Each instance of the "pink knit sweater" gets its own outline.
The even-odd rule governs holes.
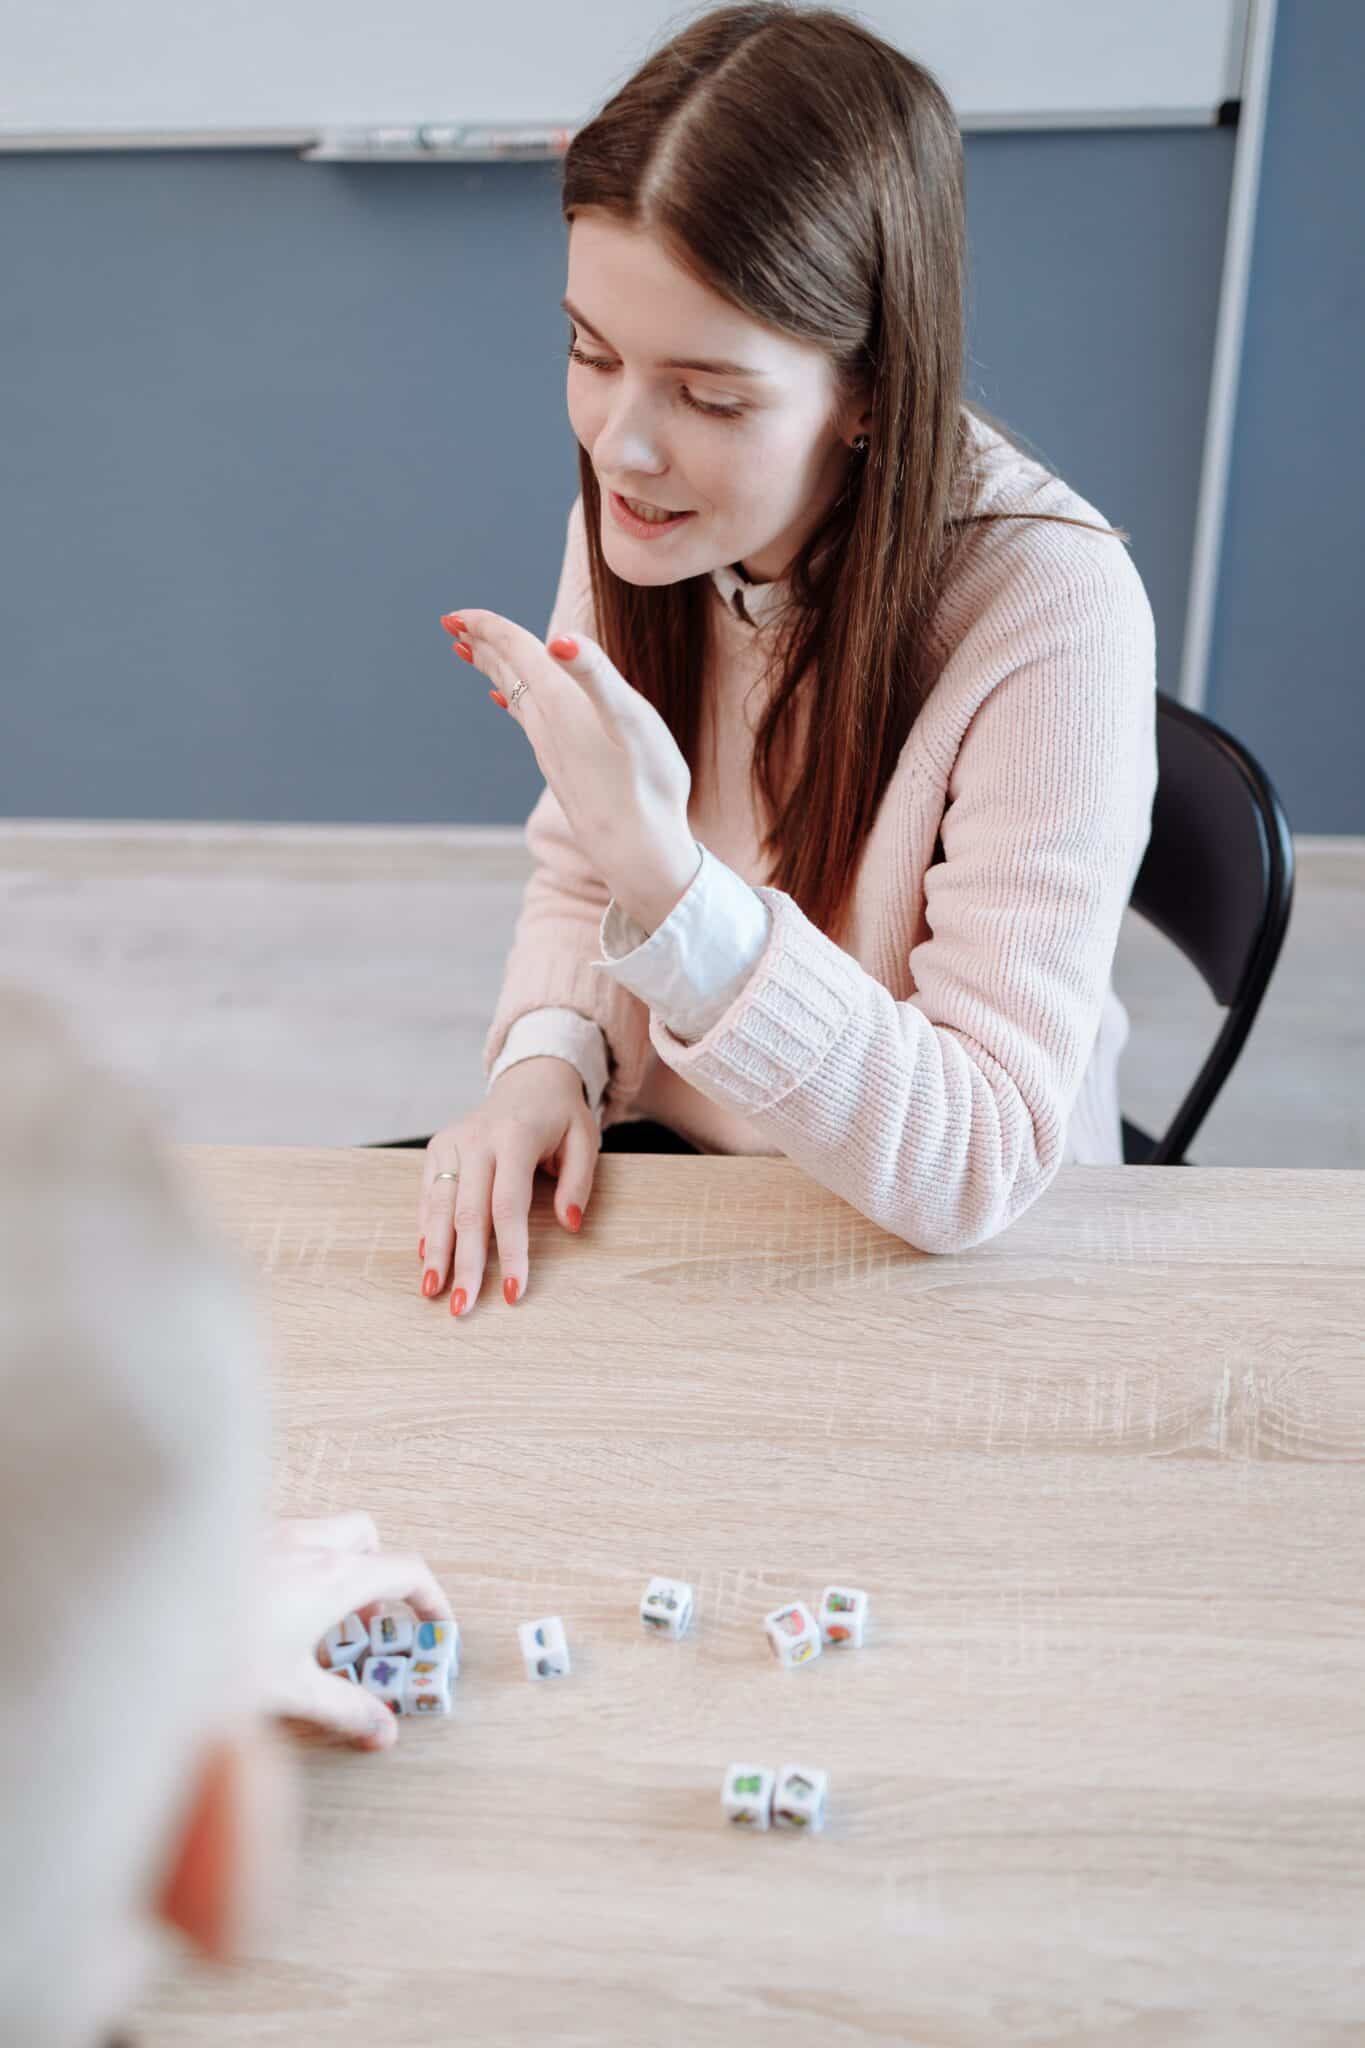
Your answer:
[[[768,941],[747,983],[704,1037],[686,1044],[600,964],[609,892],[584,860],[548,787],[529,816],[525,838],[535,861],[483,1055],[487,1074],[516,1019],[552,1005],[600,1025],[610,1061],[602,1128],[628,1118],[657,1117],[709,1152],[783,1154],[887,1231],[924,1250],[961,1250],[1002,1230],[1043,1192],[1060,1165],[1121,1159],[1116,1069],[1128,1022],[1109,981],[1120,922],[1147,840],[1155,782],[1155,656],[1151,607],[1123,543],[1098,533],[1040,520],[976,526],[959,555],[934,626],[941,672],[905,743],[859,866],[846,951],[812,924],[786,894],[766,886],[748,776],[765,634],[727,609],[717,575],[713,652],[705,679],[706,721],[688,815],[696,840],[755,889],[772,914]],[[970,414],[978,460],[977,509],[1030,509],[1106,523],[1093,506]],[[595,637],[581,499],[575,499],[550,627]]]

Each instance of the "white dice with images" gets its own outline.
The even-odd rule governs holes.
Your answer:
[[[452,1620],[418,1620],[415,1626],[412,1647],[413,1659],[432,1659],[444,1665],[452,1678],[459,1676],[461,1641],[458,1621]]]
[[[404,1656],[371,1655],[366,1661],[361,1680],[362,1687],[383,1701],[396,1716],[407,1712],[407,1697],[411,1662]]]
[[[352,1670],[370,1649],[370,1636],[368,1626],[355,1614],[351,1614],[326,1633],[319,1651],[319,1662],[332,1671]]]
[[[571,1669],[569,1652],[563,1622],[558,1616],[519,1624],[518,1635],[527,1679],[538,1680],[566,1676]]]
[[[394,1714],[450,1714],[452,1703],[452,1683],[459,1670],[460,1631],[456,1620],[420,1620],[406,1603],[397,1602],[378,1609],[367,1625],[353,1614],[328,1633],[318,1650],[319,1660],[343,1680],[359,1684],[386,1703]]]
[[[862,1648],[868,1609],[868,1597],[865,1591],[847,1587],[827,1586],[822,1593],[819,1614],[820,1629],[823,1643],[830,1648]]]
[[[372,1617],[369,1627],[369,1647],[374,1655],[387,1654],[407,1655],[412,1651],[417,1625],[416,1615],[403,1603],[392,1603],[380,1607]]]
[[[767,1831],[771,1824],[775,1773],[768,1767],[740,1763],[731,1765],[727,1770],[723,1786],[722,1801],[725,1814],[731,1824],[757,1831]]]
[[[444,1658],[415,1656],[410,1660],[404,1710],[410,1714],[447,1714],[451,1711],[453,1665]]]
[[[828,1788],[828,1773],[807,1766],[788,1764],[779,1769],[773,1801],[773,1822],[776,1827],[816,1833],[823,1827]]]
[[[692,1585],[664,1577],[652,1577],[648,1584],[640,1604],[640,1619],[647,1631],[678,1639],[685,1633],[691,1621],[694,1603]]]
[[[773,1611],[765,1617],[763,1625],[774,1653],[785,1667],[790,1668],[804,1663],[818,1656],[822,1648],[820,1628],[806,1603],[799,1601]]]

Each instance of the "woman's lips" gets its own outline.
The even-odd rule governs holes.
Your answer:
[[[624,530],[638,538],[652,538],[676,531],[685,520],[696,514],[691,510],[685,510],[671,515],[666,521],[648,521],[634,514],[621,494],[609,489],[608,496],[612,512],[617,524]]]

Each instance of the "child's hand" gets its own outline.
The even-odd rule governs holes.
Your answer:
[[[268,1616],[265,1711],[306,1720],[349,1737],[360,1746],[377,1749],[391,1747],[398,1737],[395,1716],[381,1701],[322,1667],[316,1660],[316,1647],[328,1630],[354,1611],[366,1619],[384,1602],[405,1600],[422,1619],[451,1619],[451,1605],[421,1556],[380,1551],[376,1527],[369,1514],[355,1512],[322,1519],[277,1520],[272,1524],[266,1559]]]

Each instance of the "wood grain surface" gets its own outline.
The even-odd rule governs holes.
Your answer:
[[[258,1291],[272,1358],[277,1506],[297,1515],[370,1507],[387,1542],[422,1549],[451,1592],[467,1643],[453,1719],[409,1724],[387,1758],[306,1744],[299,1864],[272,1925],[236,1972],[171,1971],[131,2030],[145,2048],[532,2043],[841,2048],[841,2044],[1353,2045],[1365,2039],[1365,1174],[1075,1168],[1004,1236],[964,1256],[930,1258],[885,1235],[782,1159],[602,1157],[582,1237],[562,1232],[537,1181],[528,1295],[508,1309],[495,1263],[467,1320],[418,1296],[415,1153],[189,1148],[183,1156]],[[744,1836],[721,1821],[720,1780],[730,1760],[813,1762],[831,1771],[830,1821],[822,1837]],[[783,1673],[759,1630],[765,1610],[843,1578],[871,1593],[867,1647]],[[693,1633],[678,1645],[644,1636],[635,1610],[651,1573],[690,1578],[699,1602]],[[575,1659],[570,1680],[533,1686],[522,1678],[515,1623],[563,1615]]]

